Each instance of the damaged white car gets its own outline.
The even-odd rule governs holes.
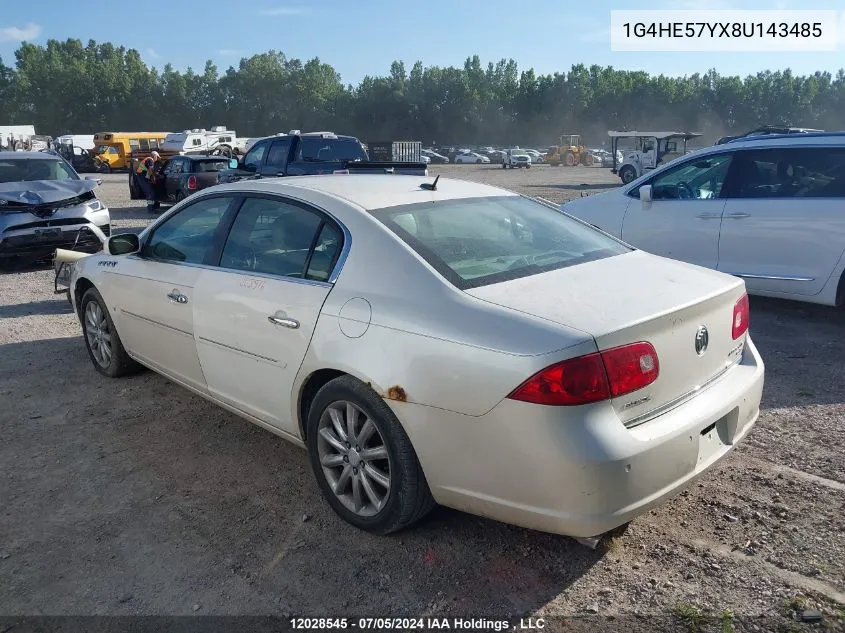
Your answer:
[[[49,256],[58,248],[72,248],[83,251],[95,251],[101,249],[101,240],[94,232],[85,230],[92,228],[107,236],[110,229],[110,218],[108,209],[96,196],[93,190],[99,183],[98,179],[80,178],[71,165],[58,155],[51,152],[0,152],[0,264],[5,268],[34,262]]]

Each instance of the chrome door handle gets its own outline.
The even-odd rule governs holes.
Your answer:
[[[725,215],[725,217],[736,219],[741,219],[745,218],[750,217],[750,213],[743,213],[740,212],[736,213],[730,213]]]
[[[722,213],[702,213],[696,216],[698,219],[702,219],[706,220],[711,219],[719,219],[722,217]]]
[[[188,297],[182,294],[175,290],[167,294],[167,296],[171,302],[182,304],[188,303]]]
[[[274,324],[283,326],[288,328],[295,329],[299,328],[300,324],[297,320],[293,319],[273,316],[269,316],[268,321]]]

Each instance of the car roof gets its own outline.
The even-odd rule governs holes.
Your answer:
[[[484,184],[449,178],[439,178],[436,191],[423,190],[419,185],[434,182],[434,176],[419,176],[388,174],[335,174],[331,175],[301,176],[242,181],[218,186],[216,190],[232,189],[238,191],[296,194],[297,190],[301,192],[311,191],[321,193],[356,205],[367,210],[418,203],[477,197],[519,196],[513,192]]]
[[[56,154],[38,151],[5,151],[0,153],[0,158],[5,159],[34,159],[57,160],[61,160]]]
[[[756,136],[748,136],[735,138],[720,146],[739,146],[746,147],[759,145],[764,146],[821,145],[828,146],[845,145],[845,132],[809,132],[797,134],[772,134]]]

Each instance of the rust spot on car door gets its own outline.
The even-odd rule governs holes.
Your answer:
[[[407,395],[405,389],[399,385],[395,385],[390,387],[387,391],[386,399],[394,400],[402,402],[407,402]]]

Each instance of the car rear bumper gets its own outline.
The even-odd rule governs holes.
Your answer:
[[[745,436],[757,421],[764,380],[764,364],[749,337],[742,361],[692,399],[635,428],[627,429],[606,402],[582,407],[577,411],[504,400],[484,416],[471,417],[426,407],[405,404],[392,407],[406,426],[436,500],[443,505],[528,528],[580,537],[597,536],[623,524],[676,495],[725,456]]]

